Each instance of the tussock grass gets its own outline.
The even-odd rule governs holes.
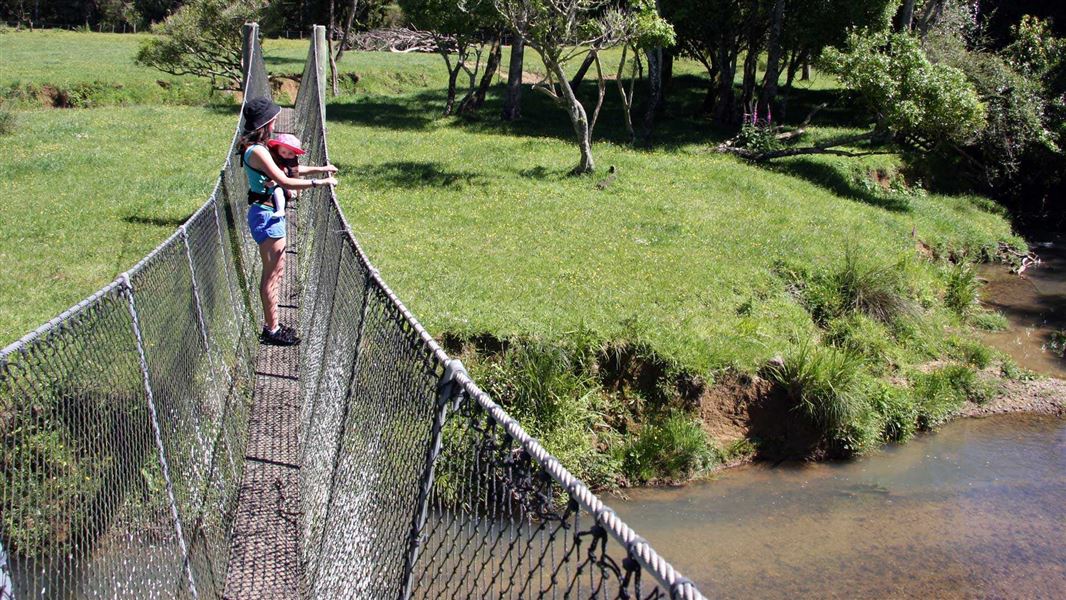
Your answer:
[[[720,458],[701,427],[699,421],[683,414],[671,413],[663,418],[646,424],[632,437],[623,449],[622,467],[626,476],[634,483],[645,483],[658,480],[684,481],[719,462]]]

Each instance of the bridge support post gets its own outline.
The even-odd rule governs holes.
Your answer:
[[[426,451],[425,468],[421,479],[418,498],[413,516],[406,555],[400,600],[408,600],[412,593],[414,570],[423,543],[422,534],[427,517],[429,497],[433,483],[435,463],[442,449],[442,432],[449,408],[462,391],[457,388],[456,376],[460,373],[467,373],[460,360],[452,359],[445,364],[445,373],[441,376],[438,386],[437,408]]]
[[[321,114],[324,120],[325,112],[326,84],[327,79],[326,74],[326,67],[329,63],[330,59],[326,36],[327,35],[326,28],[321,25],[313,25],[313,36],[315,48],[316,70],[318,90],[318,98],[321,109]]]
[[[248,84],[252,59],[252,54],[255,43],[258,36],[258,23],[244,23],[242,30],[242,74],[243,78],[242,83],[242,89],[247,95],[248,91]]]

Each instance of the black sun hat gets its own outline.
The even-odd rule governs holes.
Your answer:
[[[249,133],[257,130],[264,126],[277,117],[280,112],[281,108],[269,98],[265,97],[257,97],[251,99],[246,102],[243,109],[244,125],[244,130]]]

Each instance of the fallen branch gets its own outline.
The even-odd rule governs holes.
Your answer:
[[[409,53],[413,52],[434,53],[439,52],[442,44],[447,51],[453,53],[457,51],[458,46],[454,38],[447,36],[440,36],[432,32],[424,31],[408,28],[388,28],[356,33],[350,36],[345,45],[346,48],[363,51],[386,51],[398,53]]]

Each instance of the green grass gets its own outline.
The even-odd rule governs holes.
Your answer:
[[[3,138],[6,149],[0,156],[0,192],[5,200],[5,216],[0,221],[0,281],[0,341],[6,344],[88,295],[134,264],[166,237],[206,199],[222,165],[234,126],[234,114],[204,108],[140,106],[136,107],[19,112],[16,130]]]

